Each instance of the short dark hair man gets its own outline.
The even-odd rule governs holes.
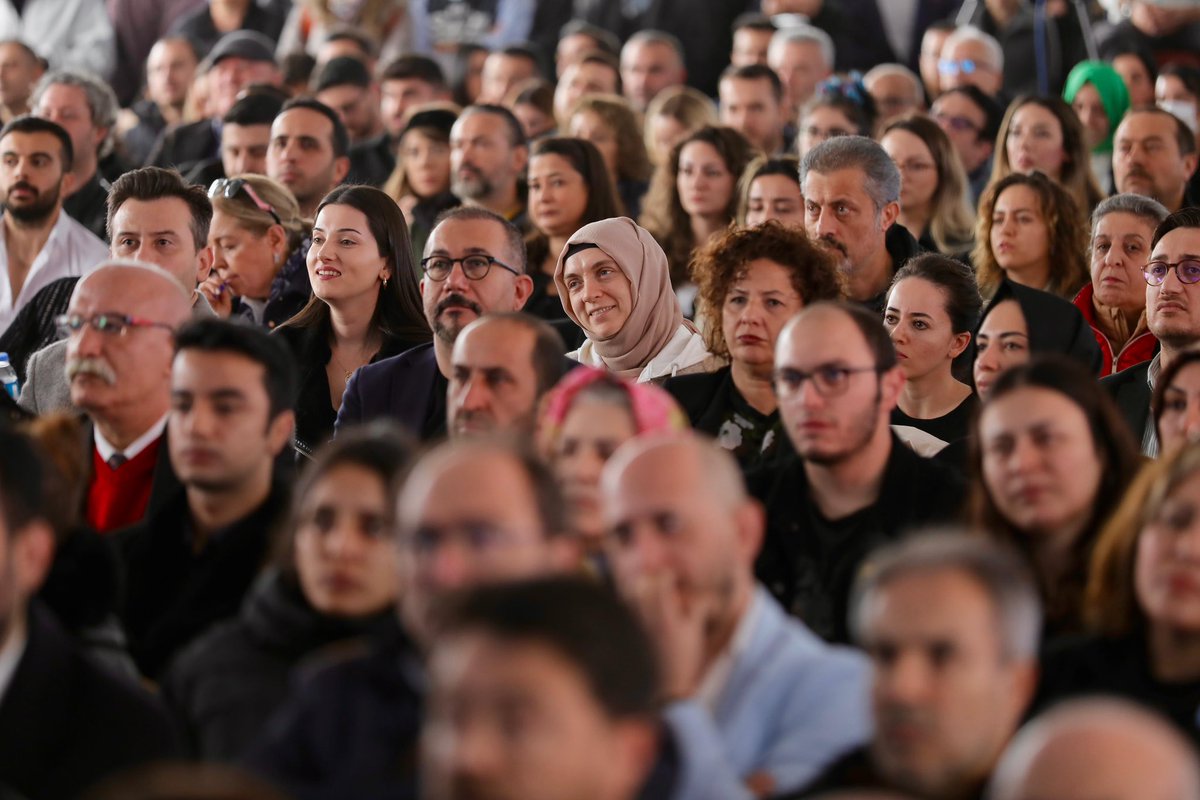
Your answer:
[[[1197,205],[1197,198],[1191,197],[1190,180],[1197,166],[1197,148],[1194,134],[1177,116],[1163,109],[1151,106],[1130,109],[1118,125],[1113,137],[1113,174],[1117,192],[1141,194],[1160,201],[1170,212]]]
[[[0,598],[0,660],[6,667],[0,673],[0,734],[6,745],[0,749],[0,771],[4,788],[28,797],[75,797],[106,775],[135,765],[176,755],[175,737],[168,717],[149,695],[129,681],[112,675],[77,649],[49,611],[33,598],[48,574],[55,552],[55,532],[46,518],[42,458],[28,436],[0,427]]]
[[[475,102],[481,104],[503,105],[512,89],[529,80],[540,76],[540,72],[537,56],[529,46],[511,45],[492,52],[485,59],[482,72],[480,93]]]
[[[879,544],[896,539],[908,526],[947,519],[958,511],[962,482],[950,469],[916,454],[892,433],[889,419],[905,382],[891,340],[878,315],[856,304],[823,302],[806,307],[782,329],[775,350],[775,384],[781,419],[796,453],[784,462],[754,472],[747,478],[752,492],[765,504],[769,523],[756,570],[759,578],[782,604],[822,637],[839,641],[847,640],[846,620],[851,584],[863,558]]]
[[[520,123],[508,108],[492,105],[472,105],[463,110],[451,130],[451,189],[466,205],[481,207],[501,215],[523,229],[527,224],[526,212],[520,189],[520,184],[528,162],[528,145]]]
[[[563,374],[565,345],[559,333],[545,321],[520,312],[487,314],[466,326],[454,342],[447,400],[447,428],[451,436],[470,434],[508,432],[513,434],[531,436],[534,431],[539,402],[543,395],[556,384]]]
[[[550,578],[473,590],[452,608],[431,653],[430,707],[424,724],[422,789],[425,797],[443,800],[466,800],[476,796],[471,787],[486,786],[495,793],[532,800],[572,797],[599,800],[633,800],[650,768],[657,743],[655,660],[648,636],[631,613],[609,590],[577,578]],[[521,737],[509,737],[489,722],[497,714],[516,715],[528,721],[522,733],[546,741],[545,745],[525,754]]]
[[[620,63],[622,83],[626,97],[638,112],[644,112],[655,96],[668,87],[684,84],[687,75],[683,45],[676,36],[661,30],[640,30],[628,39],[621,50]]]
[[[332,109],[338,114],[347,130],[352,144],[358,144],[378,136],[384,130],[380,113],[380,94],[378,86],[361,60],[348,56],[343,56],[332,59],[321,67],[311,83],[315,98]]]
[[[125,568],[126,588],[122,619],[130,639],[132,655],[145,677],[156,678],[174,653],[215,622],[234,615],[272,546],[272,533],[286,508],[284,487],[275,477],[275,459],[289,444],[295,420],[292,408],[296,391],[296,369],[286,344],[261,329],[233,322],[212,319],[193,322],[178,330],[171,376],[171,408],[167,423],[166,444],[182,489],[138,525],[121,534],[120,545]]]
[[[209,188],[215,180],[249,173],[266,175],[271,126],[286,100],[275,91],[254,89],[248,92],[235,103],[222,119],[219,156],[200,161],[187,175],[188,182]]]
[[[349,170],[349,135],[338,114],[321,102],[310,98],[299,98],[286,102],[272,124],[267,159],[267,175],[285,186],[292,192],[299,204],[302,218],[312,219],[322,198],[345,179]]]
[[[532,293],[532,279],[528,276],[524,241],[520,230],[502,217],[483,208],[464,206],[444,213],[426,243],[421,290],[426,319],[435,333],[433,342],[358,369],[348,382],[337,418],[337,430],[383,416],[397,419],[407,431],[426,440],[443,434],[447,418],[445,406],[455,341],[469,323],[488,313],[520,311]]]
[[[730,63],[734,68],[755,64],[767,65],[770,43],[778,28],[769,16],[756,12],[745,12],[735,19],[732,26],[732,45],[730,55]]]
[[[1004,115],[1004,108],[991,96],[974,86],[961,86],[943,92],[933,103],[930,114],[947,135],[961,158],[969,180],[973,203],[977,203],[991,177],[993,156],[996,138]]]
[[[783,105],[783,86],[777,74],[767,66],[760,64],[726,68],[719,81],[720,113],[721,123],[741,132],[756,148],[769,155],[781,153],[785,147],[785,128],[787,121]]]

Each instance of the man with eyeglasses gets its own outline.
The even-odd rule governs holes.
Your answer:
[[[1101,384],[1109,390],[1135,435],[1141,441],[1143,455],[1158,457],[1159,445],[1155,424],[1150,412],[1150,402],[1159,375],[1182,351],[1200,342],[1200,208],[1185,208],[1168,216],[1156,229],[1152,240],[1150,260],[1143,269],[1146,282],[1146,319],[1149,330],[1159,340],[1160,350],[1154,358],[1102,379]]]
[[[944,92],[934,101],[930,114],[947,135],[962,161],[968,177],[973,204],[977,204],[991,176],[995,141],[1004,113],[1003,107],[991,96],[974,86],[961,86]]]
[[[939,80],[942,91],[962,86],[975,86],[987,94],[995,97],[1004,86],[1004,52],[996,38],[974,26],[964,25],[948,37],[942,49],[938,64]]]
[[[402,631],[375,643],[368,654],[335,663],[316,673],[292,697],[249,759],[251,766],[299,797],[415,797],[415,774],[412,755],[419,733],[426,680],[423,660],[436,631],[437,620],[454,594],[478,586],[565,573],[578,563],[579,550],[568,533],[565,506],[553,474],[535,454],[507,439],[473,438],[440,444],[419,460],[407,478],[397,506],[396,530],[401,585],[405,587],[398,608]]]
[[[423,439],[437,438],[446,432],[448,381],[452,373],[452,354],[455,342],[468,324],[488,313],[520,311],[533,291],[533,281],[527,273],[523,234],[511,223],[487,209],[465,206],[448,211],[430,234],[421,264],[424,274],[420,284],[425,316],[434,333],[433,342],[358,369],[348,382],[336,421],[336,430],[385,416],[398,420],[406,430]]]
[[[956,513],[964,492],[961,479],[949,468],[917,455],[894,435],[888,422],[905,380],[892,344],[877,314],[855,304],[822,302],[806,307],[783,328],[775,349],[775,384],[781,419],[796,453],[788,460],[756,470],[747,477],[750,490],[767,508],[767,531],[755,573],[784,607],[802,619],[814,632],[834,642],[848,641],[847,616],[851,586],[862,560],[877,546],[896,539],[911,526],[946,520]]]
[[[91,470],[85,509],[88,525],[103,534],[134,524],[168,498],[180,484],[171,469],[164,438],[170,404],[170,385],[173,350],[172,332],[191,316],[190,297],[174,277],[159,267],[130,261],[106,261],[77,284],[67,312],[58,319],[67,342],[66,369],[72,403],[87,415],[92,425]]]

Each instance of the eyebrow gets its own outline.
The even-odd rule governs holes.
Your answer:
[[[932,319],[932,316],[925,312],[913,311],[908,313],[910,317],[920,317]],[[903,313],[901,309],[891,306],[887,306],[886,311],[893,312],[898,314]]]
[[[49,151],[37,151],[22,154],[14,150],[5,150],[1,155],[4,157],[13,156],[20,157],[23,155],[26,157],[35,157],[39,156],[47,158],[54,157]]]
[[[476,247],[469,247],[464,248],[464,252],[468,254],[480,254],[490,256],[491,254],[486,248]],[[448,257],[452,257],[447,249],[443,248],[436,248],[430,251],[430,255],[443,255]]]

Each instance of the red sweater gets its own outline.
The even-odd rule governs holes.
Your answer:
[[[1153,358],[1158,349],[1158,341],[1153,334],[1145,330],[1140,333],[1135,333],[1119,352],[1114,353],[1112,345],[1098,324],[1096,311],[1093,302],[1093,287],[1090,282],[1082,288],[1073,301],[1088,323],[1100,348],[1102,355],[1102,365],[1099,377],[1104,377]]]
[[[99,533],[108,533],[140,521],[143,517],[149,504],[154,472],[162,439],[161,435],[133,458],[114,470],[102,459],[97,448],[93,447],[93,473],[88,492],[86,514],[87,522]]]

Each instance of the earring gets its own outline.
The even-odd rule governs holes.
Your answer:
[[[282,257],[278,252],[274,256],[274,263],[276,267],[280,266],[282,261]]]
[[[382,278],[382,287],[385,291],[386,290],[388,283],[388,279],[389,278],[386,277]]]

